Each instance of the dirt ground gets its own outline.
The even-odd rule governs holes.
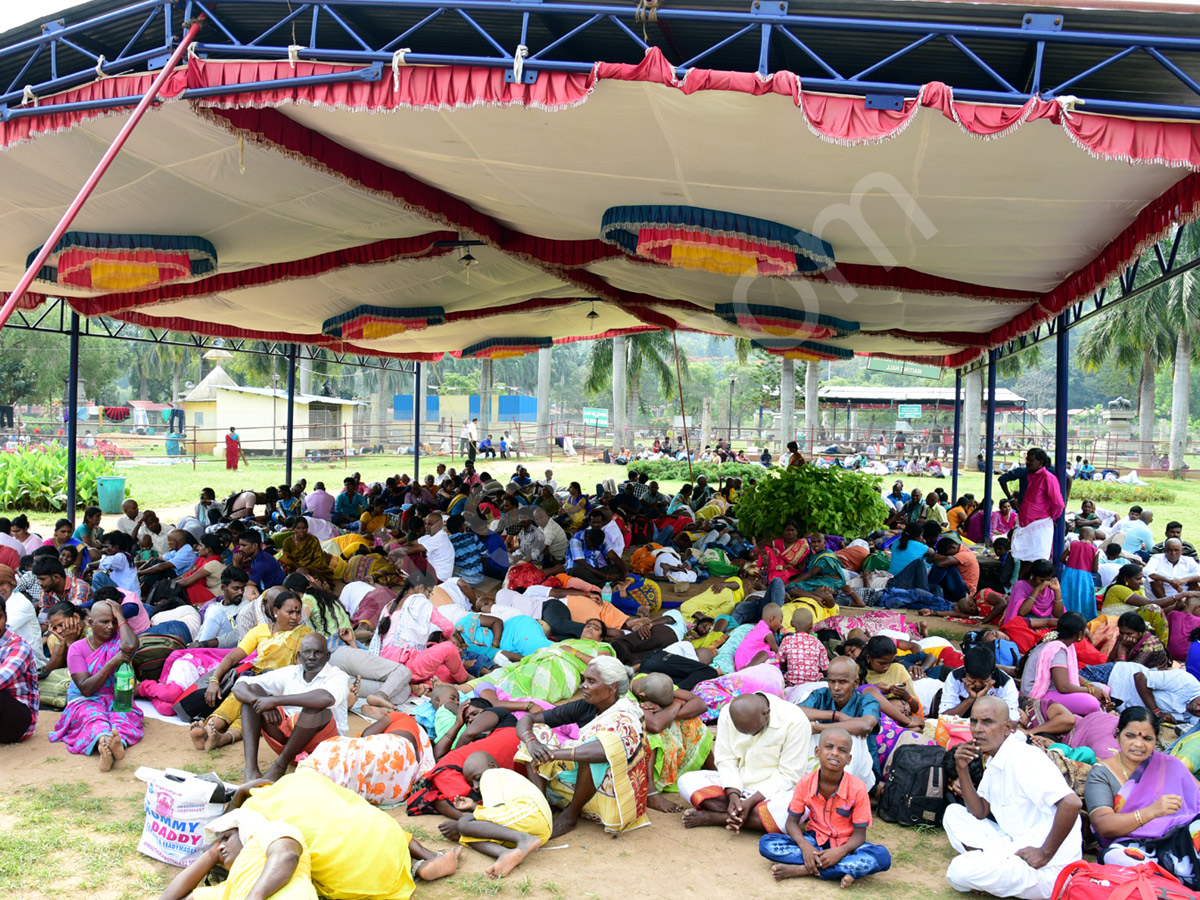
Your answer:
[[[4,799],[0,801],[0,897],[112,900],[156,896],[175,870],[136,854],[144,786],[133,774],[140,765],[214,772],[235,780],[243,763],[241,744],[206,754],[191,747],[186,728],[147,718],[145,737],[110,774],[99,773],[97,757],[79,757],[46,740],[58,714],[47,710],[39,718],[37,733],[24,744],[0,748],[0,768],[6,773]],[[715,828],[684,830],[678,816],[650,811],[652,826],[616,838],[606,835],[600,826],[588,823],[536,853],[503,882],[493,882],[481,873],[489,862],[480,854],[467,851],[455,878],[417,887],[416,897],[451,898],[498,895],[512,897],[557,898],[654,898],[794,896],[803,891],[837,892],[836,883],[772,882],[768,863],[758,855],[756,835],[734,835]],[[870,839],[890,847],[894,868],[851,887],[854,894],[897,900],[955,896],[945,883],[944,871],[951,853],[941,830],[899,828],[880,823],[871,829]],[[94,810],[95,821],[118,825],[118,837],[103,835],[96,845],[82,839],[70,841],[60,866],[52,858],[31,866],[20,862],[22,838],[35,832],[39,814],[30,813],[26,797],[33,791],[49,791],[52,787],[81,797],[59,813],[64,821],[89,823],[89,804]],[[412,818],[397,810],[390,813],[429,847],[446,848],[437,830],[440,816]],[[101,855],[114,857],[106,872],[87,877]],[[359,731],[366,723],[351,715],[351,731]],[[15,862],[17,870],[7,879],[4,872]],[[263,747],[264,766],[273,756]]]

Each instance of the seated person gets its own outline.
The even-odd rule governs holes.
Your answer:
[[[316,900],[317,896],[311,880],[311,857],[298,830],[287,824],[270,822],[256,812],[234,809],[207,824],[203,833],[207,848],[197,859],[175,877],[160,896],[160,900],[229,900],[260,895],[278,900]],[[223,867],[228,873],[224,882],[209,887],[203,883],[216,867]]]
[[[638,675],[631,681],[630,698],[640,704],[644,716],[648,754],[648,769],[654,779],[647,806],[663,812],[674,813],[681,811],[681,807],[663,797],[663,792],[677,792],[676,783],[680,774],[701,769],[710,754],[715,739],[701,718],[708,709],[704,701],[689,691],[676,688],[670,676],[660,672]]]
[[[794,611],[792,618],[793,633],[784,636],[779,645],[779,653],[786,685],[792,687],[822,680],[829,665],[828,653],[824,645],[812,634],[813,618],[811,610],[801,607]]]
[[[855,880],[890,868],[891,858],[886,847],[866,842],[866,833],[873,820],[866,785],[845,770],[851,759],[851,736],[843,729],[834,725],[819,735],[816,753],[818,768],[800,779],[790,801],[783,835],[767,834],[760,839],[760,854],[773,862],[772,873],[776,881],[815,874],[824,880],[840,880],[840,888],[849,887]]]
[[[238,550],[234,553],[233,564],[247,572],[250,581],[263,591],[283,584],[286,576],[278,561],[269,553],[262,548],[262,537],[258,531],[251,528],[243,532],[238,539]]]
[[[627,573],[625,565],[615,551],[605,549],[606,539],[604,531],[599,528],[591,527],[576,534],[570,541],[563,569],[570,575],[596,585],[602,585],[623,580]]]
[[[680,797],[694,807],[683,814],[684,827],[721,826],[738,833],[743,827],[768,832],[781,833],[795,784],[808,769],[812,757],[810,720],[800,709],[777,696],[754,693],[736,697],[721,710],[718,720],[716,742],[713,753],[716,769],[695,771],[681,775],[678,782]]]
[[[39,704],[39,688],[37,663],[30,645],[14,631],[7,628],[7,601],[12,592],[7,591],[0,595],[0,744],[12,744],[28,739],[36,729]],[[11,577],[11,569],[6,568]]]
[[[457,821],[457,829],[461,843],[494,858],[496,862],[484,870],[493,878],[501,878],[508,874],[530,854],[549,840],[552,828],[552,814],[546,799],[532,782],[511,769],[501,769],[494,758],[486,752],[479,751],[468,756],[463,765],[463,777],[482,798],[477,805],[471,798],[461,798],[454,803],[464,813]]]
[[[247,782],[264,777],[269,781],[279,780],[299,753],[311,753],[322,740],[344,734],[347,729],[347,698],[351,684],[345,672],[329,664],[330,655],[326,638],[311,632],[301,640],[297,656],[298,664],[286,666],[259,675],[242,677],[235,684],[233,694],[243,705],[241,710]],[[279,756],[264,776],[258,766],[258,741],[260,734]]]
[[[647,787],[649,779],[644,746],[643,716],[625,696],[629,686],[629,670],[614,657],[596,656],[589,661],[582,677],[582,698],[549,710],[529,713],[518,722],[516,732],[524,745],[514,760],[526,763],[529,777],[542,793],[552,789],[555,800],[566,807],[555,819],[552,838],[573,831],[582,815],[601,822],[610,834],[631,830],[646,824]],[[578,740],[562,740],[551,729],[573,724],[579,726]]]
[[[1006,623],[1018,616],[1023,618],[1032,629],[1054,628],[1065,611],[1061,591],[1054,564],[1048,560],[1038,560],[1031,565],[1028,580],[1019,580],[1012,591],[1007,606],[1003,608],[1003,622]],[[995,619],[1002,608],[998,605],[986,621]]]
[[[972,740],[959,745],[953,753],[963,804],[946,808],[943,825],[950,843],[959,854],[950,864],[945,875],[950,886],[961,892],[976,891],[998,897],[1019,897],[1028,900],[1049,900],[1061,869],[1083,856],[1079,816],[1082,804],[1049,757],[1016,732],[1006,704],[1000,698],[984,696],[976,700],[971,712]],[[983,756],[991,758],[976,789],[968,771],[969,764]]]
[[[812,692],[801,702],[800,707],[809,720],[812,733],[818,737],[826,729],[836,727],[851,735],[852,755],[849,765],[849,774],[854,774],[871,790],[877,779],[877,743],[875,735],[879,732],[882,719],[879,701],[869,693],[858,689],[860,672],[857,662],[848,656],[842,656],[830,661],[826,675],[827,686]]]
[[[1016,681],[996,666],[995,654],[991,647],[984,644],[978,644],[968,649],[964,654],[964,666],[954,670],[946,677],[938,714],[968,717],[975,701],[982,696],[998,697],[1008,706],[1011,719],[1015,721],[1020,719],[1019,693]]]
[[[1085,794],[1091,825],[1100,842],[1102,862],[1109,865],[1135,866],[1147,862],[1156,863],[1193,890],[1200,884],[1200,858],[1192,834],[1200,809],[1200,789],[1195,778],[1180,759],[1156,750],[1159,721],[1148,708],[1132,705],[1123,711],[1117,723],[1118,753],[1093,766],[1087,776]]]
[[[778,662],[778,634],[782,630],[783,618],[782,608],[778,604],[769,603],[763,607],[761,620],[755,624],[736,649],[734,659],[735,669],[739,670],[751,666],[769,662]]]

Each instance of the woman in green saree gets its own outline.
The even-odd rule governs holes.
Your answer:
[[[814,533],[806,537],[811,550],[805,571],[788,582],[789,587],[802,587],[809,591],[822,587],[830,588],[835,593],[846,585],[845,579],[840,562],[834,553],[826,549],[825,536],[820,533]]]
[[[535,699],[557,704],[569,698],[579,687],[583,671],[595,656],[615,656],[612,646],[599,640],[604,632],[604,624],[598,619],[591,619],[584,626],[581,638],[564,640],[542,649],[513,665],[495,670],[471,686],[481,686],[483,681],[512,696]]]

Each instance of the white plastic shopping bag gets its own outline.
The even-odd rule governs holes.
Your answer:
[[[138,850],[149,857],[177,867],[185,867],[199,857],[203,850],[203,827],[222,813],[229,788],[214,776],[202,777],[181,770],[140,767],[134,775],[147,784],[144,803],[144,824]]]

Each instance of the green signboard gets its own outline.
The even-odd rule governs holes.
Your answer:
[[[609,423],[608,416],[609,412],[607,408],[585,408],[583,410],[583,423],[587,425],[606,427]]]
[[[897,417],[901,419],[917,419],[921,418],[922,408],[921,404],[900,404],[897,408]]]
[[[938,367],[902,360],[890,359],[872,356],[868,358],[867,370],[936,380],[940,377],[941,371]]]

